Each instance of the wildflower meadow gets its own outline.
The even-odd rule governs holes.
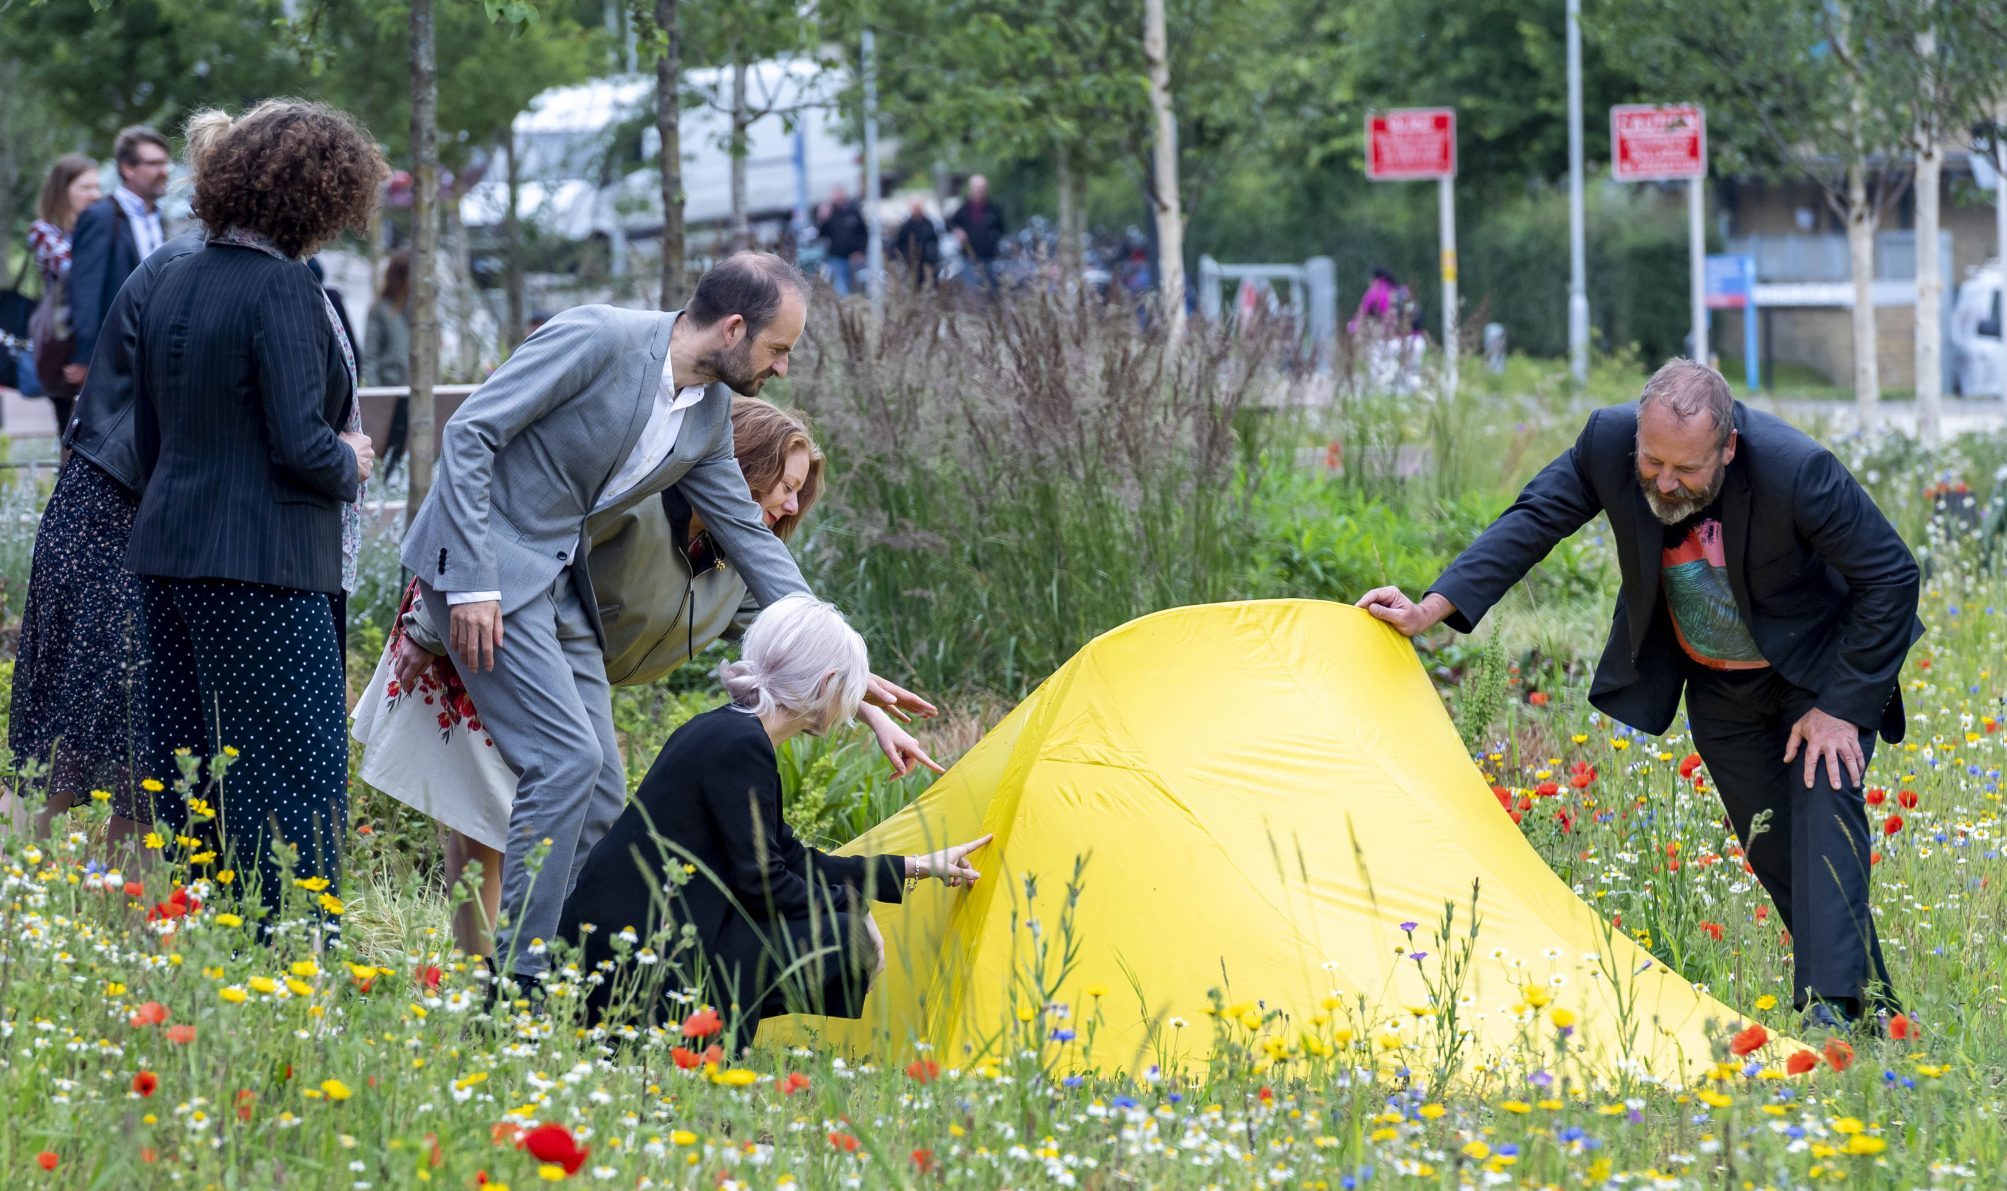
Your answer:
[[[1474,954],[1455,945],[1472,892],[1446,889],[1442,922],[1386,922],[1384,944],[1419,955],[1434,994],[1425,1005],[1341,1005],[1302,1021],[1269,1009],[1252,988],[1178,990],[1210,1009],[1172,1022],[1192,1062],[1118,1077],[1098,1074],[1093,1037],[1127,1002],[1094,985],[1075,1003],[1021,1008],[1004,1047],[885,1063],[773,1042],[728,1054],[722,1015],[693,996],[663,1028],[588,1025],[578,1005],[586,975],[561,955],[535,998],[494,1000],[483,969],[449,947],[447,896],[407,853],[409,828],[361,796],[340,896],[315,880],[294,880],[282,922],[263,934],[241,899],[245,879],[194,835],[146,838],[138,864],[107,865],[104,797],[59,822],[53,837],[0,836],[0,1180],[6,1188],[504,1188],[576,1183],[631,1188],[1610,1186],[1625,1187],[1995,1187],[2007,1177],[2006,1045],[1997,1027],[2007,1000],[2007,903],[2001,888],[2001,772],[2007,752],[2007,581],[1886,445],[1860,444],[1850,458],[1926,556],[1925,636],[1902,674],[1910,736],[1875,751],[1866,797],[1881,837],[1872,859],[1876,916],[1906,1012],[1849,1035],[1808,1035],[1789,1004],[1790,946],[1746,864],[1688,739],[1639,736],[1588,707],[1584,674],[1606,598],[1593,590],[1569,606],[1517,604],[1479,641],[1419,643],[1499,804],[1567,883],[1618,931],[1740,1013],[1714,1025],[1714,1068],[1690,1087],[1586,1069],[1567,1059],[1569,984],[1596,956]],[[1475,1065],[1442,1064],[1407,1041],[1426,1032],[1449,1039],[1474,1014],[1507,1014],[1524,1024],[1525,1054]],[[1486,1004],[1458,991],[1471,964],[1505,969],[1512,996]],[[850,780],[825,758],[789,760],[795,783]],[[198,824],[211,809],[190,786],[195,764],[179,779]],[[672,719],[706,704],[701,694],[669,699]],[[1096,896],[1091,860],[1076,875],[1080,900]],[[823,823],[839,837],[858,825],[838,814]]]

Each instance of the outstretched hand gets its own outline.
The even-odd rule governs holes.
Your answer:
[[[965,884],[972,885],[980,878],[981,873],[966,861],[967,855],[991,842],[993,835],[987,833],[977,839],[925,855],[913,857],[912,875],[918,878],[936,877],[952,888]]]
[[[939,713],[934,705],[899,686],[873,673],[868,677],[865,699],[868,704],[885,708],[902,720],[909,720],[913,714],[929,719]]]
[[[937,774],[945,772],[945,768],[931,758],[915,738],[895,723],[882,708],[867,704],[860,712],[860,718],[872,730],[881,751],[891,764],[895,778],[904,778],[912,772],[916,766],[923,766]]]
[[[1804,748],[1803,776],[1804,786],[1809,789],[1813,787],[1819,764],[1822,760],[1833,789],[1838,790],[1860,784],[1866,763],[1859,742],[1859,730],[1852,724],[1814,708],[1793,725],[1783,760],[1788,766]],[[1848,779],[1844,786],[1840,778],[1843,765]]]

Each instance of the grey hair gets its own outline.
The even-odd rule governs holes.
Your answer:
[[[717,673],[734,705],[757,716],[779,711],[804,719],[811,733],[821,733],[847,722],[856,712],[864,696],[869,675],[868,652],[862,639],[834,606],[805,593],[795,593],[765,607],[744,635],[741,659],[722,665]]]
[[[1733,397],[1725,379],[1714,369],[1685,358],[1674,358],[1661,367],[1648,381],[1639,399],[1639,412],[1653,404],[1663,405],[1681,424],[1704,414],[1709,418],[1716,432],[1717,444],[1725,444],[1734,426]]]

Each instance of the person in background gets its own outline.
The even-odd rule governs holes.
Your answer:
[[[557,935],[579,947],[578,970],[601,975],[586,993],[594,1017],[659,1024],[669,1015],[671,994],[698,986],[728,1019],[733,1052],[751,1040],[759,1019],[790,1012],[858,1018],[870,980],[884,967],[884,940],[868,910],[868,901],[900,902],[913,882],[933,876],[951,887],[972,886],[981,875],[966,858],[991,840],[988,835],[926,855],[837,856],[801,845],[783,817],[777,748],[796,734],[821,735],[849,721],[862,705],[870,676],[865,643],[833,606],[796,592],[763,609],[746,633],[741,657],[718,670],[730,701],[689,721],[672,734],[628,805],[589,854],[557,925]],[[615,939],[630,925],[670,963],[621,965]],[[685,931],[693,934],[694,948],[677,946]]]
[[[127,278],[107,313],[79,404],[63,441],[69,455],[38,523],[12,678],[9,743],[19,762],[33,759],[49,767],[38,827],[46,836],[55,817],[96,789],[109,791],[112,814],[107,829],[114,862],[132,869],[154,854],[136,846],[142,830],[154,817],[130,763],[150,733],[144,699],[140,583],[123,562],[138,504],[139,471],[133,425],[138,319],[158,272],[201,247],[202,233],[192,230],[170,240]],[[188,162],[196,174],[232,122],[224,112],[209,110],[194,114],[185,130]]]
[[[166,241],[157,203],[166,190],[171,159],[167,139],[149,126],[131,126],[118,133],[113,150],[120,185],[80,213],[75,228],[68,288],[69,311],[74,337],[71,362],[87,370],[108,308],[122,285],[138,264]]]
[[[84,211],[102,198],[97,165],[83,155],[69,154],[57,159],[46,176],[37,205],[37,218],[30,226],[27,239],[35,266],[42,283],[42,300],[30,325],[30,339],[37,362],[37,377],[43,394],[52,401],[58,436],[67,431],[76,397],[87,368],[73,361],[75,333],[67,295],[73,248],[72,233]]]
[[[373,387],[407,387],[410,349],[409,308],[410,287],[410,251],[401,247],[388,255],[380,289],[368,312],[365,346],[361,362],[363,383]],[[408,436],[409,396],[397,397],[386,445],[382,471],[386,477],[394,472],[406,449]]]
[[[937,279],[940,252],[939,239],[940,233],[928,211],[924,200],[916,198],[911,203],[908,217],[897,231],[892,247],[893,255],[907,264],[915,288],[934,285]]]
[[[865,218],[857,201],[850,198],[842,185],[832,188],[830,199],[821,212],[817,230],[825,246],[827,275],[838,296],[847,296],[857,290],[856,270],[860,259],[868,250],[869,233]]]
[[[323,104],[280,99],[262,104],[235,123],[203,162],[193,208],[209,229],[204,247],[162,272],[141,315],[135,436],[142,495],[125,561],[140,576],[150,662],[146,695],[169,727],[151,732],[143,758],[154,776],[173,777],[176,750],[232,756],[227,779],[200,790],[218,814],[205,822],[166,799],[163,810],[179,832],[217,833],[212,850],[255,882],[269,925],[285,891],[273,845],[295,849],[294,878],[314,881],[331,929],[338,909],[342,841],[348,828],[346,700],[332,599],[352,589],[361,535],[355,505],[374,461],[369,439],[359,432],[353,348],[305,260],[344,230],[365,233],[387,168],[375,143],[350,117]],[[193,740],[170,733],[191,721],[202,726]]]
[[[964,254],[972,262],[979,284],[993,293],[997,284],[996,263],[1006,230],[1003,214],[989,196],[989,184],[985,175],[977,174],[969,178],[967,198],[948,221],[949,228],[957,238]]]

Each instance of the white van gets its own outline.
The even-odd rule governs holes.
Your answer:
[[[655,78],[640,74],[608,77],[540,93],[512,123],[519,161],[518,217],[552,234],[575,242],[603,236],[613,243],[658,234],[663,222],[657,159],[661,141],[653,122]],[[752,110],[774,109],[747,126],[746,174],[748,215],[757,220],[788,217],[800,201],[813,209],[838,184],[856,193],[860,186],[860,151],[844,142],[838,102],[848,74],[802,59],[758,62],[748,67],[746,93]],[[680,128],[686,223],[693,225],[722,223],[730,216],[730,68],[687,70]],[[496,160],[461,202],[461,218],[468,229],[500,227],[509,193],[502,165]],[[693,101],[690,91],[708,97],[706,102]]]
[[[2003,267],[1997,260],[1973,272],[1959,288],[1951,310],[1950,351],[1951,386],[1954,393],[1966,397],[2004,395],[2001,356]]]

